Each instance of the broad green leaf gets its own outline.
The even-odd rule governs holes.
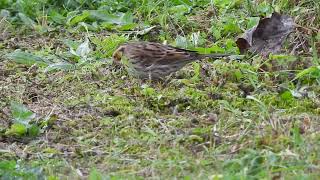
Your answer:
[[[29,136],[30,136],[34,137],[39,135],[40,133],[40,128],[36,125],[32,125],[29,129],[28,127],[28,132]]]
[[[248,17],[247,25],[247,29],[251,29],[252,28],[258,24],[260,19],[259,17]]]
[[[64,24],[66,20],[66,17],[65,17],[58,12],[54,10],[51,10],[49,13],[49,18],[54,22],[58,24]]]
[[[86,58],[88,54],[89,54],[91,50],[89,46],[89,39],[86,37],[84,42],[79,45],[76,51],[76,54],[82,58]]]
[[[6,57],[18,63],[19,63],[30,66],[36,64],[42,66],[47,66],[47,62],[43,59],[42,58],[32,54],[31,53],[23,52],[21,50],[17,50],[11,53],[6,55]]]
[[[101,27],[105,29],[112,29],[116,27],[120,30],[130,30],[134,29],[137,25],[137,24],[133,22],[133,14],[128,12],[127,13],[109,14],[108,12],[101,10],[89,10],[88,12],[90,17],[88,18],[92,21],[96,21],[101,22]]]
[[[96,46],[97,47],[97,51],[95,52],[101,52],[101,57],[110,57],[116,48],[121,44],[127,41],[127,37],[123,36],[120,36],[116,34],[111,34],[111,35],[105,38],[106,39],[94,38],[90,39]]]
[[[82,14],[74,16],[70,21],[68,24],[68,25],[72,26],[78,23],[86,20],[90,15],[91,14],[87,11],[83,11]]]
[[[119,15],[120,19],[120,25],[133,24],[133,20],[134,18],[132,13],[126,12],[128,13],[121,14]]]
[[[34,113],[27,108],[27,107],[22,104],[15,102],[11,102],[11,112],[14,119],[17,122],[25,125],[28,126],[31,119],[35,118],[35,113]]]
[[[108,22],[102,22],[100,26],[101,26],[102,29],[111,30],[115,28],[117,26],[115,24]]]
[[[132,30],[138,26],[138,24],[132,23],[133,24],[128,24],[122,25],[119,27],[117,27],[118,30],[125,31]]]
[[[257,7],[258,8],[256,8],[259,13],[263,14],[267,14],[267,15],[272,13],[274,11],[272,5],[271,7],[270,3],[263,1],[265,2],[260,3]]]
[[[30,27],[33,28],[37,25],[36,24],[32,19],[28,17],[24,14],[22,13],[18,13],[18,15],[21,20],[25,25]]]
[[[238,6],[242,3],[244,2],[241,0],[214,0],[213,2],[215,5],[216,6],[220,7],[222,9],[230,9],[236,7],[234,6]]]
[[[90,52],[91,50],[89,46],[89,39],[86,37],[84,42],[79,45],[75,51],[74,48],[70,48],[70,51],[69,52],[74,55],[78,57],[80,57],[80,61],[86,61],[87,57],[87,56]]]
[[[84,22],[80,22],[79,25],[83,27],[84,27],[84,28],[87,32],[90,31],[95,31],[99,30],[100,27],[98,26],[97,22],[92,22],[94,23],[90,24]]]
[[[212,27],[212,31],[211,29],[213,35],[215,38],[215,39],[219,40],[217,39],[221,39],[222,35],[221,37],[221,30],[215,27]]]
[[[24,125],[19,123],[15,123],[11,125],[10,129],[9,129],[4,133],[7,135],[12,135],[21,136],[25,135],[27,131],[27,127]]]
[[[128,13],[119,13],[116,15],[107,13],[106,11],[98,10],[91,10],[87,12],[89,12],[91,20],[92,19],[99,20],[101,21],[110,23],[119,25],[132,24],[133,22],[133,17],[132,13],[126,12]]]
[[[118,19],[121,19],[117,16],[112,14],[107,13],[106,11],[96,10],[91,10],[89,11],[88,11],[92,19],[94,19],[110,23],[119,24],[120,24],[120,20]]]
[[[66,24],[69,25],[70,25],[71,20],[77,16],[79,15],[79,11],[70,11],[72,12],[68,12],[66,19]]]
[[[45,68],[44,72],[46,73],[49,72],[56,70],[63,70],[67,71],[69,70],[73,70],[77,67],[76,66],[70,63],[64,62],[59,62],[57,63],[51,64]]]
[[[181,16],[188,12],[190,7],[186,5],[176,5],[178,6],[174,6],[169,9],[169,11],[170,13],[175,15],[176,16]]]
[[[73,48],[71,49],[75,49],[81,44],[79,42],[68,39],[64,39],[66,40],[63,40],[64,44],[67,45],[70,49]]]

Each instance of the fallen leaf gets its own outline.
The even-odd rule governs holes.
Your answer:
[[[274,12],[270,18],[264,18],[259,21],[258,25],[246,31],[242,37],[237,39],[236,43],[242,54],[248,50],[253,53],[258,53],[263,56],[267,56],[271,53],[275,54],[279,52],[284,41],[289,34],[293,31],[294,27],[294,22],[291,17]]]

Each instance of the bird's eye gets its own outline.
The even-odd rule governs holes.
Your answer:
[[[150,67],[152,65],[149,63],[145,63],[144,66],[146,67]]]

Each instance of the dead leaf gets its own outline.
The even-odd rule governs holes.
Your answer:
[[[284,41],[289,34],[293,31],[294,27],[294,22],[291,17],[274,12],[270,18],[264,18],[259,21],[258,25],[246,31],[242,37],[237,39],[237,45],[241,53],[243,53],[248,50],[253,53],[258,53],[263,56],[267,56],[271,53],[275,54],[279,52]]]

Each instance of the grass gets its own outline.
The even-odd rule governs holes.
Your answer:
[[[315,1],[256,1],[204,0],[195,2],[183,1],[80,1],[22,0],[18,1],[1,1],[0,6],[0,110],[0,177],[4,179],[26,178],[33,179],[58,179],[77,178],[100,179],[268,179],[317,179],[320,174],[320,140],[319,31],[319,4]],[[201,61],[190,64],[164,82],[145,82],[128,76],[126,69],[112,65],[111,55],[118,45],[130,40],[141,40],[162,42],[203,52],[239,53],[235,43],[236,38],[245,30],[256,24],[260,15],[270,15],[274,9],[294,17],[297,27],[284,46],[282,54],[263,58],[258,56],[246,57],[240,61],[232,60]]]

